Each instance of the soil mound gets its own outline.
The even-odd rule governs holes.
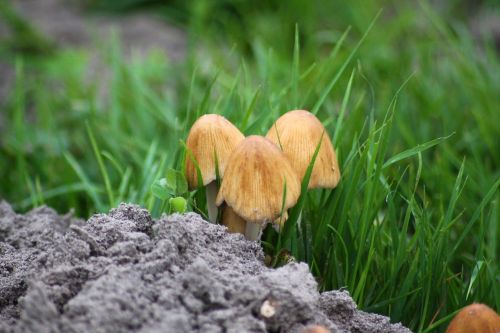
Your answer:
[[[146,211],[137,206],[123,204],[106,214],[95,215],[86,222],[67,216],[59,216],[50,208],[42,207],[23,215],[16,215],[7,203],[1,202],[0,207],[0,332],[302,332],[309,326],[316,324],[326,326],[333,332],[411,332],[399,324],[390,324],[388,318],[359,311],[347,292],[335,291],[319,294],[316,283],[305,264],[290,264],[278,269],[267,268],[263,263],[263,254],[258,243],[246,241],[241,235],[228,234],[224,227],[208,223],[195,214],[165,216],[155,222]]]

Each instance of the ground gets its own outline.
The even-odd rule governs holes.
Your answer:
[[[24,215],[15,214],[6,202],[1,202],[0,208],[0,331],[15,332],[41,331],[60,332],[87,332],[99,330],[103,332],[303,332],[308,326],[321,325],[335,332],[411,332],[399,324],[390,324],[388,317],[360,312],[346,291],[332,291],[318,294],[316,282],[305,263],[291,263],[277,269],[267,268],[263,262],[264,256],[259,243],[248,241],[241,235],[227,233],[225,227],[209,223],[196,214],[163,216],[160,220],[153,220],[147,211],[137,206],[123,204],[109,213],[95,215],[86,222],[68,215],[60,216],[48,207],[40,207]]]

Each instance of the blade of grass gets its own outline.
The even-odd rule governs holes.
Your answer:
[[[312,109],[311,112],[316,115],[326,99],[329,94],[345,70],[359,48],[362,44],[369,33],[378,19],[382,11],[383,10],[379,10],[375,17],[369,25],[367,29],[361,38],[355,46],[351,51],[339,70],[338,69],[337,73],[323,91],[320,97]]]
[[[96,141],[92,129],[87,121],[85,124],[87,131],[88,136],[90,140],[93,151],[96,158],[105,184],[106,192],[108,197],[109,207],[114,207],[115,205],[114,193],[111,184],[109,177],[108,172],[104,164],[102,157],[101,152]]]
[[[291,73],[292,91],[292,109],[296,109],[300,108],[299,101],[299,88],[298,88],[300,76],[300,55],[299,32],[299,28],[297,22],[295,25],[294,43],[292,69]]]
[[[454,254],[474,225],[482,213],[485,207],[491,202],[492,198],[496,195],[498,188],[500,185],[500,176],[487,193],[483,198],[472,217],[468,222],[461,234],[455,243],[451,251],[448,252],[448,257],[450,257]]]
[[[243,133],[247,133],[247,125],[250,118],[253,113],[257,99],[261,90],[261,86],[259,86],[255,92],[244,114],[243,120],[241,121],[241,125],[240,127]]]
[[[78,183],[71,184],[60,186],[55,188],[42,191],[41,194],[45,200],[51,200],[49,199],[60,197],[58,196],[68,195],[72,193],[79,192],[88,191],[89,185],[82,182]],[[32,200],[31,196],[15,204],[14,207],[23,210],[27,208],[32,204]]]
[[[298,220],[300,216],[305,203],[309,181],[311,176],[314,164],[320,149],[324,133],[323,132],[317,145],[308,167],[306,170],[301,186],[301,193],[298,200],[296,205],[292,208],[289,214],[289,217],[284,227],[282,232],[283,234],[281,242],[278,242],[277,250],[281,250],[281,244],[286,243],[292,236],[296,229],[296,225]],[[292,252],[293,257],[297,255],[296,253]]]
[[[83,184],[84,184],[86,193],[91,197],[94,204],[99,212],[104,212],[104,206],[101,200],[96,186],[93,185],[81,167],[76,160],[72,155],[68,153],[64,153],[64,157],[74,171],[80,179]]]
[[[338,144],[338,138],[343,125],[343,121],[344,119],[348,101],[351,93],[353,80],[355,74],[355,70],[354,68],[349,79],[347,87],[344,96],[339,114],[335,128],[334,132],[333,141],[334,145]]]
[[[448,139],[454,135],[453,133],[444,137],[440,137],[422,144],[417,145],[417,146],[410,149],[404,151],[395,155],[390,158],[384,163],[383,168],[386,168],[400,161],[418,154],[435,146]]]

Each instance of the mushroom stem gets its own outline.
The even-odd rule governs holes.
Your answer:
[[[207,185],[205,189],[206,193],[207,206],[209,221],[213,223],[217,222],[218,209],[215,203],[216,198],[218,190],[215,180]]]
[[[255,241],[259,240],[262,233],[262,228],[260,224],[256,223],[247,222],[246,225],[245,233],[245,237],[249,240]]]
[[[238,233],[245,234],[247,222],[242,218],[236,214],[232,208],[228,206],[227,206],[223,209],[222,218],[222,223],[228,228],[228,232],[233,233]]]

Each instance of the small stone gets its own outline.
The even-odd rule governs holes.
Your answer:
[[[260,309],[260,312],[263,317],[268,318],[269,318],[275,315],[276,311],[276,309],[272,301],[268,300],[264,301]]]

